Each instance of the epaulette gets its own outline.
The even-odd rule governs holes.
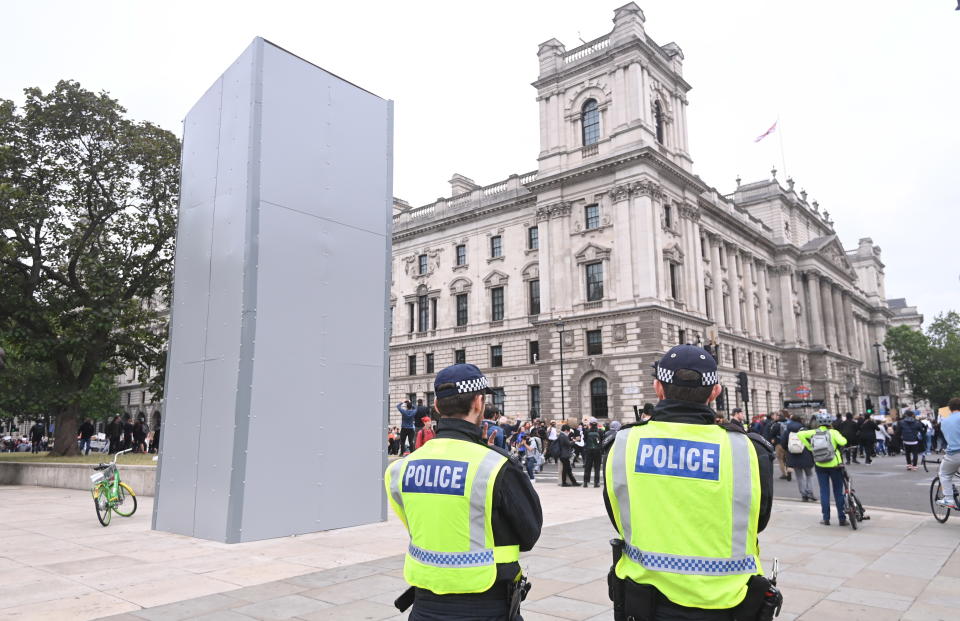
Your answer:
[[[750,439],[764,447],[769,453],[773,454],[775,450],[773,446],[762,436],[758,434],[753,432],[746,433]]]

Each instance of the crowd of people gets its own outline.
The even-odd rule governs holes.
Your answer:
[[[77,443],[81,454],[86,455],[95,450],[105,453],[113,453],[129,449],[136,453],[158,453],[160,444],[160,426],[159,419],[152,427],[147,422],[145,415],[140,415],[135,419],[129,414],[115,416],[106,423],[103,432],[97,433],[94,420],[86,417],[77,428]],[[4,437],[0,443],[0,452],[25,452],[38,453],[50,450],[53,442],[53,433],[52,428],[49,435],[42,421],[36,421],[29,430],[28,435],[17,438],[10,436]]]

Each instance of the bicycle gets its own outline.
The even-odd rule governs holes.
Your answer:
[[[101,463],[93,468],[97,472],[89,477],[93,485],[91,492],[93,498],[98,519],[102,526],[108,526],[113,512],[123,517],[130,517],[136,512],[137,506],[136,495],[130,486],[120,480],[119,471],[117,467],[117,458],[121,455],[132,451],[132,448],[116,453],[112,462],[107,464]]]
[[[841,466],[844,484],[843,487],[843,495],[845,507],[849,522],[853,530],[858,530],[858,523],[870,519],[865,513],[863,506],[856,495],[850,478],[846,468]]]
[[[940,458],[928,460],[927,461],[926,454],[921,455],[921,464],[925,472],[929,472],[927,465],[928,463],[932,464],[936,464],[938,467],[941,462]]]
[[[943,498],[943,492],[941,483],[938,475],[935,475],[931,483],[930,492],[930,500],[931,510],[935,519],[940,523],[945,523],[950,515],[951,509],[938,504],[937,501]],[[960,472],[953,475],[955,503],[960,500],[958,490],[960,490]]]

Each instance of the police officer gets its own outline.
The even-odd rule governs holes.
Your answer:
[[[680,345],[670,349],[654,367],[654,389],[659,400],[649,421],[624,426],[607,445],[604,499],[608,515],[623,539],[614,548],[615,563],[609,577],[616,618],[642,620],[757,619],[770,583],[762,576],[757,537],[769,520],[773,493],[773,448],[760,436],[746,433],[737,421],[717,426],[710,404],[721,392],[715,359],[703,349],[692,345]]]
[[[518,561],[520,552],[531,550],[541,533],[542,513],[539,498],[525,473],[506,451],[481,441],[485,395],[492,393],[487,379],[474,364],[457,364],[443,369],[435,378],[436,408],[440,415],[435,438],[407,457],[393,462],[386,471],[385,484],[390,503],[411,536],[404,564],[404,577],[412,586],[396,603],[403,611],[414,597],[410,621],[458,620],[495,621],[519,621],[519,600],[526,595]]]

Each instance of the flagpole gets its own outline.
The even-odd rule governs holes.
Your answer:
[[[780,120],[779,113],[777,119],[778,135],[778,139],[780,147],[781,155],[782,166],[784,174],[784,178],[788,180],[789,176],[785,160],[784,148],[783,143],[783,127]]]

